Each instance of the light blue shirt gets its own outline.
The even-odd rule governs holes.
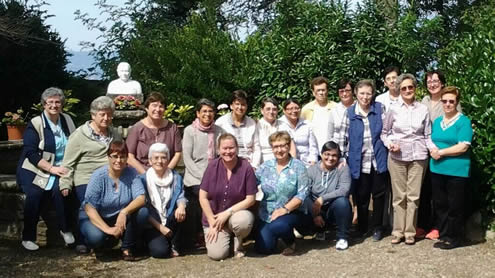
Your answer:
[[[53,166],[57,166],[61,165],[65,151],[65,147],[67,143],[67,138],[62,128],[60,116],[59,117],[57,123],[55,124],[50,120],[48,118],[45,111],[44,111],[47,121],[52,132],[54,136],[56,150],[55,148],[55,160]],[[51,190],[55,181],[56,177],[55,175],[50,175],[47,185],[45,188],[46,191]]]
[[[139,196],[145,194],[145,191],[143,187],[140,183],[133,183],[134,178],[138,175],[137,171],[131,167],[127,167],[123,170],[119,179],[118,189],[116,190],[114,181],[110,178],[108,165],[104,165],[96,170],[92,175],[87,186],[84,201],[82,205],[84,207],[87,203],[97,210],[102,218],[109,218],[116,215],[131,202]]]
[[[309,180],[307,170],[304,163],[300,160],[291,158],[289,162],[282,170],[279,175],[277,172],[277,167],[276,159],[270,160],[262,164],[256,172],[256,177],[264,195],[259,207],[259,216],[261,220],[267,223],[271,222],[270,217],[274,210],[281,208],[293,198],[297,198],[303,201],[307,197],[308,193]]]

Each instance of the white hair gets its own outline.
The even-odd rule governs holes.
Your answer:
[[[152,154],[155,153],[162,153],[167,155],[167,159],[170,159],[170,153],[169,149],[167,145],[163,143],[155,143],[150,146],[148,154],[148,158],[151,159]]]

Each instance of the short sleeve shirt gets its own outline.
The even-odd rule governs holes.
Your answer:
[[[210,162],[203,176],[200,188],[208,193],[208,198],[213,214],[219,213],[244,200],[247,195],[255,195],[257,192],[256,178],[251,164],[245,158],[239,158],[236,166],[232,169],[232,173],[230,179],[227,179],[227,170],[224,165],[221,158],[216,158]],[[204,213],[203,212],[202,221],[203,226],[208,227],[208,222]]]
[[[431,139],[436,146],[440,149],[451,147],[459,143],[463,143],[470,144],[472,139],[473,133],[471,122],[465,115],[461,115],[453,124],[443,128],[441,125],[444,116],[440,116],[433,122]],[[430,159],[430,168],[431,172],[444,175],[463,177],[469,177],[470,171],[470,160],[469,151],[457,156],[449,156],[443,157],[438,160]]]
[[[276,159],[264,162],[256,172],[256,177],[261,186],[261,190],[263,191],[263,198],[260,203],[259,210],[259,216],[261,220],[267,223],[271,222],[270,217],[274,210],[281,208],[294,197],[299,199],[303,202],[308,195],[309,181],[307,170],[303,162],[297,159],[292,158],[288,164],[279,174],[276,169],[277,165]]]
[[[157,142],[166,144],[170,152],[170,158],[173,158],[176,152],[182,152],[182,140],[180,132],[176,124],[166,120],[166,123],[164,127],[156,129],[151,129],[147,127],[140,121],[132,127],[126,140],[126,143],[129,153],[133,154],[138,161],[147,168],[151,167],[148,160],[148,154],[149,148],[152,144]]]

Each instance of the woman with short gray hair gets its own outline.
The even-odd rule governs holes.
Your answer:
[[[36,243],[37,225],[42,208],[49,205],[47,200],[54,204],[60,231],[66,244],[74,244],[74,238],[69,228],[68,214],[65,201],[59,191],[59,179],[67,173],[67,169],[61,166],[68,138],[75,128],[73,121],[69,115],[62,113],[64,98],[63,90],[51,86],[42,93],[41,100],[43,111],[40,115],[31,119],[24,134],[23,147],[17,170],[17,181],[26,197],[24,208],[24,226],[22,236],[22,244],[25,249],[32,251],[40,249]]]
[[[80,205],[84,198],[88,182],[93,172],[108,162],[107,157],[107,151],[112,140],[121,140],[120,134],[111,126],[115,106],[112,99],[106,96],[101,96],[92,101],[90,107],[91,119],[79,127],[70,137],[68,141],[62,165],[67,169],[67,174],[60,179],[60,189],[64,196],[68,196],[69,192],[73,189]],[[75,250],[79,253],[85,253],[89,252],[88,248],[84,245],[80,237]]]
[[[44,106],[46,104],[48,99],[51,98],[58,97],[60,102],[61,102],[62,107],[65,103],[65,96],[62,90],[58,88],[54,87],[50,87],[43,92],[41,96],[41,102]]]
[[[417,102],[415,96],[417,83],[415,77],[411,74],[402,74],[397,78],[395,87],[400,93],[400,98],[396,103],[392,104],[384,119],[381,139],[389,150],[388,165],[391,179],[393,200],[392,204],[394,208],[392,237],[391,244],[398,244],[404,240],[406,244],[411,245],[415,243],[417,216],[420,199],[421,186],[427,166],[428,150],[437,149],[431,140],[431,130],[430,117],[427,106]]]
[[[184,196],[182,178],[175,170],[167,168],[170,158],[169,149],[167,145],[162,143],[155,143],[150,146],[148,156],[149,162],[151,166],[144,174],[140,175],[135,179],[133,184],[146,190],[147,205],[138,212],[138,219],[148,218],[144,221],[139,222],[148,223],[140,234],[143,234],[145,243],[152,257],[157,258],[175,257],[179,255],[178,246],[181,226],[186,217],[186,208],[187,200]]]

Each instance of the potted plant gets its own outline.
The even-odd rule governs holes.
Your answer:
[[[7,126],[8,136],[8,140],[18,140],[22,139],[23,134],[27,124],[26,121],[27,121],[27,117],[29,113],[24,116],[23,118],[22,114],[25,112],[20,108],[15,112],[10,112],[10,111],[5,113],[5,117],[2,119],[2,123],[3,123]]]
[[[138,99],[133,96],[129,95],[121,95],[119,96],[114,98],[114,102],[116,107],[116,110],[134,110],[138,109],[141,104],[141,103]]]

